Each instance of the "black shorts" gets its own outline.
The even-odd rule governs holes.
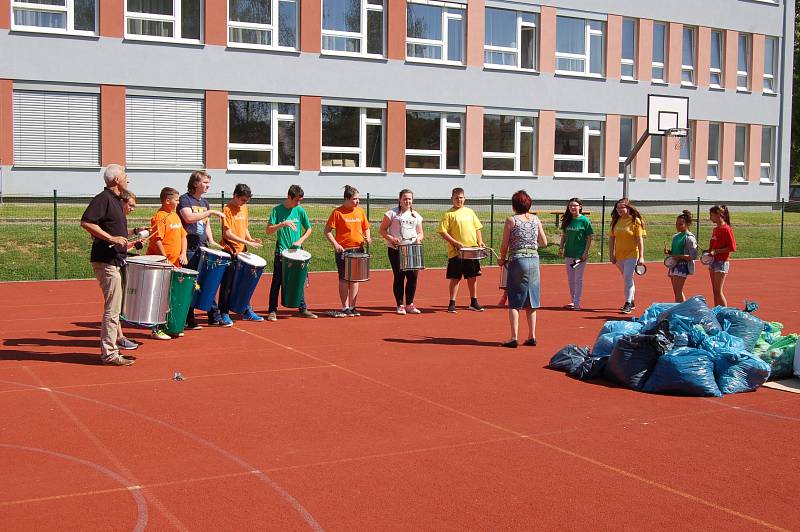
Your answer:
[[[337,268],[339,280],[345,280],[344,270],[345,266],[344,259],[344,252],[340,253],[336,252],[335,255],[335,260]],[[363,246],[356,248],[349,248],[345,251],[353,252],[364,253],[364,247]]]
[[[476,259],[462,259],[459,257],[453,257],[448,260],[446,275],[446,279],[461,279],[462,277],[467,279],[476,277],[481,275],[480,261]]]

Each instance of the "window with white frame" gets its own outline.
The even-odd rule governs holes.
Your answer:
[[[533,175],[535,144],[534,140],[535,118],[531,116],[519,116],[496,114],[485,114],[483,126],[483,169],[485,175],[514,173],[519,174]]]
[[[588,120],[561,118],[556,118],[555,134],[554,175],[561,176],[579,175],[584,176],[599,176],[602,168],[602,122],[598,120]]]
[[[720,179],[719,170],[719,161],[721,149],[721,123],[709,123],[708,140],[707,165],[707,180],[716,181]]]
[[[679,138],[675,140],[680,142],[679,159],[679,169],[678,171],[679,179],[684,180],[691,180],[691,156],[694,137],[694,122],[690,122],[689,125],[686,136],[682,139]]]
[[[127,94],[125,105],[125,128],[126,162],[129,167],[152,168],[202,168],[204,164],[205,132],[204,100],[200,98]]]
[[[126,38],[132,38],[148,40],[171,40],[193,42],[201,42],[203,18],[201,0],[126,0]]]
[[[406,47],[407,59],[418,61],[457,64],[463,64],[464,58],[465,23],[466,13],[463,5],[445,2],[435,2],[431,0],[426,2],[420,1],[408,1],[407,6],[407,32]]]
[[[621,60],[621,75],[622,79],[634,80],[636,76],[635,68],[636,60],[636,48],[637,26],[636,20],[624,17],[622,27]]]
[[[653,82],[665,83],[666,79],[665,73],[666,51],[666,43],[667,27],[665,23],[659,22],[654,22],[653,27],[652,68],[651,77]]]
[[[738,37],[738,52],[737,75],[737,90],[741,90],[746,91],[750,88],[749,84],[750,52],[750,35],[740,33]]]
[[[384,0],[322,0],[322,51],[328,53],[384,57]]]
[[[760,179],[764,182],[774,182],[773,166],[775,150],[775,134],[776,128],[772,126],[762,126],[761,152]]]
[[[634,117],[621,117],[620,120],[619,156],[619,177],[624,177],[624,163],[632,150],[634,141]]]
[[[17,30],[88,35],[95,35],[97,31],[97,0],[12,0],[11,4],[12,12],[12,30]]]
[[[712,30],[710,44],[710,68],[709,87],[718,89],[722,88],[723,84],[724,46],[723,32],[718,30]]]
[[[445,173],[461,173],[463,168],[463,129],[464,113],[417,110],[408,110],[406,114],[406,172],[411,173],[438,172]]]
[[[484,59],[485,66],[514,69],[531,70],[536,69],[536,51],[537,17],[536,13],[520,12],[503,9],[485,8],[485,36]]]
[[[602,76],[604,72],[604,23],[597,20],[581,19],[558,15],[556,33],[556,72],[562,74],[579,74],[591,76]]]
[[[748,126],[740,124],[737,124],[735,130],[734,170],[734,181],[747,181],[747,166],[746,166],[748,146],[748,136],[747,134]]]
[[[666,136],[662,135],[654,135],[650,137],[651,142],[650,147],[649,170],[649,176],[652,178],[663,178],[663,167],[664,147]]]
[[[681,80],[681,84],[691,86],[695,85],[696,45],[696,28],[685,26],[683,28],[682,51]]]
[[[267,48],[297,50],[297,0],[228,0],[228,45],[234,47]]]
[[[228,168],[233,169],[251,169],[255,170],[292,169],[296,168],[296,136],[297,104],[251,100],[238,100],[233,98],[229,100],[228,141]]]
[[[765,42],[764,73],[763,74],[763,92],[770,93],[777,93],[776,75],[777,69],[778,45],[778,39],[774,37],[766,37]]]
[[[13,150],[15,166],[44,167],[82,168],[99,166],[100,127],[99,118],[99,93],[56,92],[35,90],[13,90]]]
[[[337,105],[322,105],[322,135],[321,162],[322,170],[377,171],[383,169],[383,146],[384,110],[380,108]]]

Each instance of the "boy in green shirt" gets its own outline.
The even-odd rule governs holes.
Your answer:
[[[277,321],[277,309],[279,293],[282,286],[282,269],[281,254],[284,250],[300,247],[311,233],[311,224],[307,214],[300,204],[304,197],[304,190],[298,185],[293,185],[288,188],[287,200],[273,208],[266,230],[267,234],[277,233],[272,280],[269,294],[268,321]],[[309,318],[318,318],[315,314],[309,311],[303,295],[300,303],[299,316]]]

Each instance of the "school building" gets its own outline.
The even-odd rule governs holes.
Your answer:
[[[207,168],[213,176],[212,193],[246,181],[257,195],[282,196],[290,184],[299,183],[309,196],[340,196],[344,183],[381,197],[394,197],[401,188],[412,188],[419,197],[449,197],[451,187],[462,186],[470,197],[506,196],[523,187],[540,199],[620,197],[622,162],[646,127],[647,94],[689,96],[689,135],[682,147],[669,138],[650,137],[633,163],[630,196],[635,199],[691,199],[775,201],[788,197],[794,19],[794,0],[407,0],[0,0],[0,194],[94,194],[101,187],[100,169],[110,163],[125,164],[135,192],[153,196],[166,184],[182,190],[191,169]]]

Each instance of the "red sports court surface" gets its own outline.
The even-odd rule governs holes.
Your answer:
[[[501,349],[496,344],[508,337],[506,310],[493,307],[481,314],[465,310],[467,286],[463,286],[457,315],[446,314],[447,290],[442,269],[422,271],[417,304],[428,311],[418,316],[394,314],[389,272],[376,272],[362,287],[359,318],[304,320],[283,312],[278,323],[237,322],[233,329],[203,329],[169,342],[150,340],[143,330],[127,329],[128,337],[144,341],[133,367],[106,367],[98,364],[99,289],[94,281],[0,284],[0,521],[5,529],[301,530],[704,529],[798,529],[800,395],[766,389],[717,399],[654,396],[618,388],[601,381],[585,384],[543,367],[555,351],[566,343],[591,344],[604,319],[620,317],[621,279],[612,265],[591,265],[586,271],[584,312],[561,311],[567,291],[563,266],[543,266],[537,348]],[[729,301],[757,300],[761,318],[785,322],[787,331],[800,331],[798,259],[734,260],[729,281]],[[637,279],[637,313],[653,301],[670,299],[671,291],[662,266],[652,262],[648,275]],[[313,274],[307,297],[315,311],[336,308],[338,301],[334,274]],[[497,302],[498,268],[487,268],[478,285],[483,305]],[[700,269],[687,285],[689,293],[711,295],[707,275]],[[264,278],[254,299],[257,312],[265,310],[268,277]],[[183,373],[185,381],[172,380],[176,371]]]

